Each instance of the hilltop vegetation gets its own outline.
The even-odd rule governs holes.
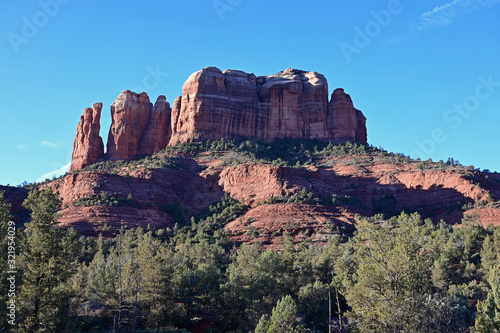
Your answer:
[[[236,165],[251,162],[269,163],[279,166],[298,167],[311,166],[328,166],[336,160],[342,159],[342,163],[362,166],[380,162],[395,164],[414,164],[420,170],[474,170],[474,166],[464,166],[450,157],[446,162],[440,161],[435,163],[431,160],[421,161],[400,153],[394,153],[366,144],[348,142],[344,144],[336,144],[320,140],[308,139],[275,139],[272,143],[261,140],[248,139],[234,140],[230,139],[210,140],[203,142],[196,142],[178,143],[174,146],[170,146],[153,155],[138,159],[127,161],[122,160],[99,162],[72,173],[78,173],[86,171],[97,171],[115,173],[124,168],[134,169],[141,167],[153,168],[174,167],[181,167],[176,159],[182,157],[201,158],[205,160],[216,159],[222,159],[225,165]]]

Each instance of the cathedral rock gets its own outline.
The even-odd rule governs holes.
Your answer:
[[[78,170],[103,158],[112,160],[131,159],[153,154],[167,146],[182,142],[213,140],[223,138],[241,138],[250,137],[271,141],[277,138],[313,138],[338,142],[355,141],[367,143],[366,119],[361,111],[354,108],[351,98],[343,89],[335,89],[329,101],[327,80],[322,74],[292,69],[270,76],[257,76],[236,70],[222,71],[214,67],[207,67],[191,75],[183,85],[182,95],[175,99],[172,109],[164,96],[159,96],[155,104],[151,103],[147,94],[143,92],[139,94],[125,89],[111,106],[112,122],[108,137],[106,155],[104,152],[102,139],[99,135],[99,123],[102,104],[97,102],[92,109],[86,108],[78,126],[74,145],[72,165],[70,171]]]

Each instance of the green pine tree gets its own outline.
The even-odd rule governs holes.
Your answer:
[[[19,267],[22,272],[22,285],[18,296],[21,318],[18,325],[18,332],[55,332],[62,321],[66,310],[70,295],[69,289],[66,282],[77,268],[76,260],[77,252],[75,233],[69,233],[58,227],[57,214],[61,202],[57,195],[50,187],[40,192],[32,190],[23,204],[31,213],[31,220],[26,225],[20,243],[20,254]]]
[[[354,251],[354,259],[357,265],[357,269],[352,281],[345,281],[347,301],[352,310],[348,313],[348,317],[356,323],[357,328],[361,331],[372,332],[387,332],[418,331],[419,317],[423,311],[423,307],[430,284],[428,270],[430,263],[429,259],[420,241],[419,229],[423,226],[419,215],[409,216],[403,213],[396,223],[396,227],[392,227],[388,224],[375,224],[364,220],[358,227],[358,234],[351,240]]]
[[[491,269],[497,264],[498,260],[498,253],[500,253],[500,228],[496,227],[493,235],[486,237],[483,243],[481,251],[481,267],[483,272],[487,277],[489,274]]]
[[[489,281],[491,287],[486,300],[482,302],[478,302],[477,307],[478,311],[476,317],[475,330],[479,333],[493,333],[500,332],[500,265],[498,265],[492,269],[490,274]]]
[[[126,243],[122,241],[123,237],[123,228],[120,235],[117,238],[117,243],[109,249],[109,254],[105,253],[102,245],[89,266],[89,273],[88,277],[89,285],[89,297],[91,302],[103,307],[109,311],[104,311],[112,318],[113,324],[113,330],[117,332],[121,332],[122,328],[129,323],[130,311],[129,305],[126,300],[129,290],[126,289],[124,283],[124,270],[126,266],[131,259],[131,253]]]
[[[256,333],[298,333],[305,332],[304,328],[298,321],[298,308],[295,302],[291,296],[287,295],[277,302],[276,306],[273,308],[271,317],[267,320],[266,314],[262,316],[255,330]]]

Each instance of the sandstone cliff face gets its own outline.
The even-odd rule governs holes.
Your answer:
[[[237,166],[225,168],[219,175],[218,185],[222,187],[225,193],[229,193],[234,198],[238,200],[244,200],[247,205],[253,206],[273,196],[278,197],[289,192],[284,188],[281,180],[283,172],[282,168],[270,165],[252,164],[242,164]]]
[[[150,155],[166,147],[169,127],[171,109],[164,96],[159,97],[154,107],[150,101],[148,95],[144,92],[140,94],[125,90],[118,97],[111,106],[111,110],[112,122],[108,137],[107,152],[109,159],[114,160],[127,160],[146,155]]]
[[[309,72],[305,73],[296,70],[288,69],[279,75],[266,77],[258,77],[258,83],[263,82],[257,88],[262,111],[266,115],[268,120],[267,133],[263,138],[270,141],[277,137],[280,138],[286,137],[295,138],[311,138],[326,139],[331,137],[327,130],[328,94],[328,86],[326,78],[321,74],[314,72]]]
[[[352,112],[354,110],[354,120],[345,122],[343,117],[337,121],[337,128],[342,128],[344,132],[336,134],[333,125],[329,126],[328,120],[334,122],[335,112],[329,118],[328,85],[325,76],[315,72],[306,72],[290,69],[276,75],[255,77],[255,75],[233,70],[222,71],[214,67],[208,67],[191,75],[183,86],[183,94],[175,100],[172,112],[172,136],[169,144],[173,145],[179,142],[213,139],[224,137],[253,137],[270,141],[276,138],[306,138],[355,140],[359,138],[363,139],[363,134],[356,136],[359,126],[364,125],[362,112],[358,117],[351,101]]]
[[[171,110],[170,105],[166,100],[166,96],[160,95],[151,110],[148,122],[141,137],[138,154],[141,156],[150,155],[155,153],[166,147],[169,140],[170,132],[170,124]]]
[[[72,156],[72,161],[70,169],[70,172],[76,170],[83,168],[96,162],[101,158],[104,153],[104,148],[103,141],[99,134],[100,128],[100,119],[102,107],[102,103],[94,103],[92,108],[85,108],[83,114],[80,119],[77,129]]]
[[[172,135],[169,145],[173,145],[179,142],[186,142],[196,140],[218,139],[222,137],[249,136],[258,130],[257,126],[261,120],[258,113],[258,99],[256,91],[256,77],[252,74],[248,74],[238,71],[227,71],[223,72],[214,67],[209,67],[191,75],[184,84],[182,96],[177,98],[174,102],[171,121]]]

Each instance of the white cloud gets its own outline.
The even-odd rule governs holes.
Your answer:
[[[26,150],[28,147],[24,144],[18,144],[15,148],[18,150]]]
[[[71,162],[53,171],[47,173],[39,177],[36,181],[37,182],[42,182],[46,180],[47,179],[52,179],[53,177],[57,177],[62,175],[69,171],[69,170],[71,163]]]
[[[48,147],[54,149],[58,147],[58,145],[52,142],[48,141],[42,141],[40,144],[43,146]]]
[[[472,11],[478,11],[494,5],[500,2],[500,0],[454,0],[444,4],[421,14],[420,21],[413,29],[419,31],[436,26],[445,26],[450,24],[453,20],[461,17]]]

